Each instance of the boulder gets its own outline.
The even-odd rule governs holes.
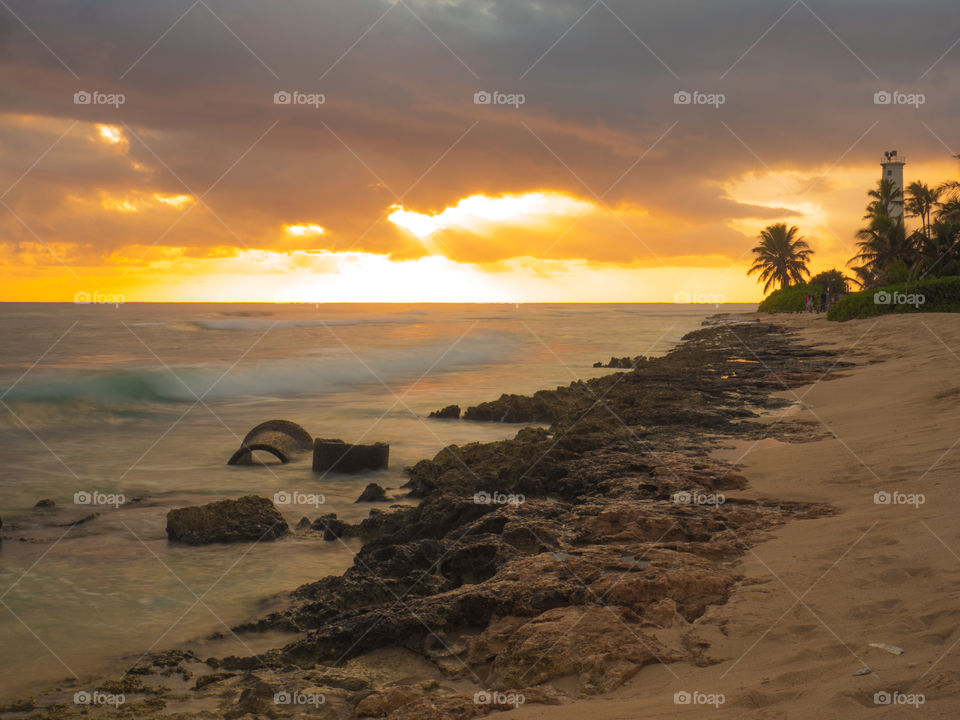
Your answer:
[[[323,439],[319,438],[314,441],[313,448],[313,472],[334,472],[352,474],[367,471],[386,469],[388,465],[389,453],[389,445],[382,443],[378,443],[371,445],[352,445],[337,439]]]
[[[42,499],[37,502],[34,506],[34,508],[51,508],[55,506],[55,501],[51,499],[47,498],[46,499]]]
[[[384,488],[375,483],[369,483],[355,502],[355,503],[366,502],[383,502],[388,500]]]
[[[237,542],[273,540],[287,533],[288,525],[271,501],[265,498],[251,495],[234,500],[225,500],[204,505],[173,509],[167,515],[167,532],[169,540],[194,545],[222,542]]]
[[[461,413],[461,408],[457,405],[450,405],[440,410],[432,412],[428,416],[429,418],[448,419],[460,419]]]
[[[356,534],[354,528],[343,520],[338,519],[336,514],[333,513],[322,516],[314,521],[311,526],[311,530],[324,532],[324,540],[331,541],[341,538],[354,536]]]

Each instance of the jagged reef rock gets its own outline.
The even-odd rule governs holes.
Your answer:
[[[288,525],[271,501],[265,498],[251,495],[234,500],[225,500],[204,505],[174,509],[168,512],[166,529],[169,540],[194,545],[222,542],[240,542],[274,540],[288,532]]]
[[[447,419],[460,419],[461,415],[461,408],[457,405],[450,405],[440,410],[431,412],[428,417],[430,418]]]
[[[646,359],[642,356],[638,356],[634,358],[626,357],[619,358],[613,357],[605,364],[601,361],[595,362],[593,365],[594,368],[609,368],[613,369],[617,368],[624,369],[633,369]]]
[[[376,483],[369,483],[355,502],[355,503],[366,502],[384,502],[388,500],[385,489]]]
[[[343,538],[355,536],[357,533],[355,528],[344,521],[337,518],[337,514],[332,513],[321,516],[314,521],[311,526],[312,530],[324,533],[324,540],[331,541]]]

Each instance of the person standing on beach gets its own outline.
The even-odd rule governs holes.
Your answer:
[[[826,309],[827,293],[826,291],[823,291],[820,296],[820,301],[819,312],[825,312]]]

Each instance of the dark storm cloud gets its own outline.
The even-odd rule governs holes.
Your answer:
[[[793,169],[819,174],[837,162],[872,162],[882,149],[901,147],[918,156],[939,157],[960,138],[950,136],[960,94],[956,83],[960,46],[940,59],[960,35],[956,6],[945,0],[914,5],[890,2],[650,2],[546,0],[279,2],[16,1],[7,0],[12,13],[0,7],[0,99],[4,113],[58,119],[63,131],[76,119],[131,127],[128,157],[74,132],[67,136],[5,199],[38,236],[108,250],[132,242],[198,246],[307,247],[317,240],[289,240],[278,231],[283,222],[319,222],[329,229],[323,246],[417,255],[423,249],[385,221],[373,225],[398,198],[417,212],[439,211],[469,194],[558,190],[612,206],[635,205],[666,221],[640,232],[658,255],[741,254],[744,239],[723,227],[730,218],[786,218],[788,211],[739,204],[724,194],[723,183],[746,172]],[[176,212],[123,217],[82,215],[70,197],[94,192],[202,193],[214,186],[205,200],[217,217],[199,205],[170,232]],[[47,149],[59,133],[6,121],[1,127],[3,191]],[[627,261],[650,254],[626,233],[596,230],[602,235],[561,244],[568,256]],[[120,108],[74,105],[76,90],[120,91],[127,99]],[[874,105],[878,89],[925,93],[926,103],[919,108]],[[474,105],[474,92],[523,93],[527,102],[519,108]],[[278,89],[326,95],[320,108],[274,105]],[[724,94],[720,107],[674,104],[677,91]],[[489,260],[517,248],[480,248],[463,242],[464,259]],[[1,217],[9,240],[28,241],[29,233],[10,216]],[[674,216],[686,222],[673,233],[664,227]]]

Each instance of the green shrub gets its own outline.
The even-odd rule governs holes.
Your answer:
[[[911,283],[900,283],[845,296],[827,312],[827,320],[843,321],[887,314],[926,312],[960,312],[960,276],[934,278]],[[889,298],[890,302],[886,303],[881,301]]]
[[[792,285],[773,292],[760,303],[757,311],[770,313],[783,312],[805,312],[804,299],[807,294],[813,295],[815,308],[819,306],[821,293],[825,290],[823,285],[813,282],[796,285]]]

